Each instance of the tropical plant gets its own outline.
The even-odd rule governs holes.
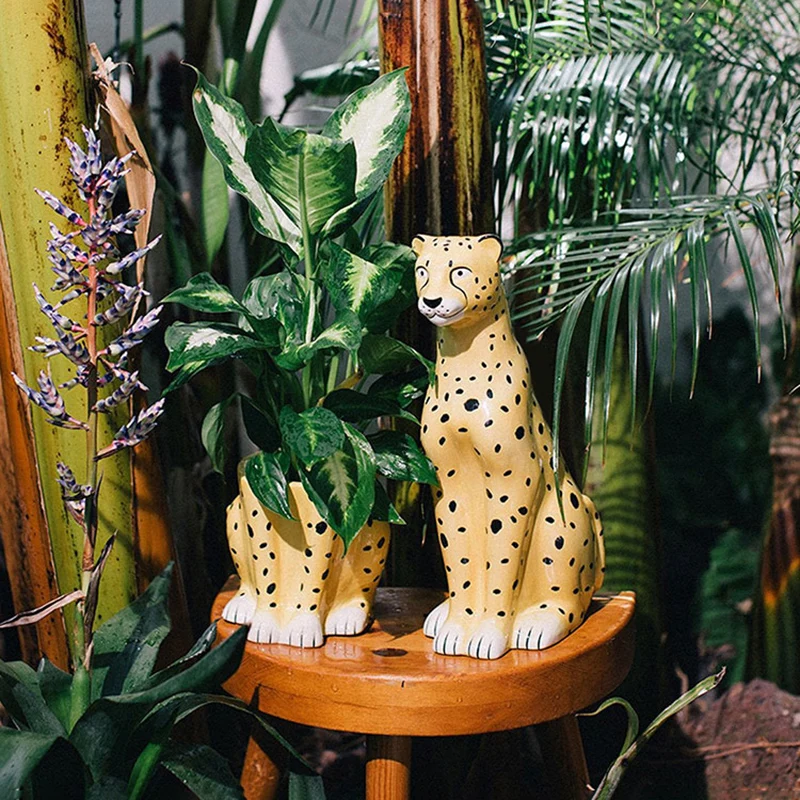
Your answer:
[[[86,218],[47,191],[38,192],[46,203],[75,228],[65,233],[52,224],[47,249],[61,299],[53,304],[34,283],[37,304],[55,331],[55,338],[38,336],[32,349],[48,359],[61,355],[72,363],[74,376],[58,385],[47,370],[40,370],[35,390],[14,374],[19,389],[56,427],[85,432],[86,483],[80,483],[69,464],[58,462],[57,473],[65,510],[83,531],[83,550],[76,554],[82,574],[81,588],[67,593],[38,608],[20,613],[0,625],[5,628],[33,623],[68,603],[76,603],[76,624],[70,631],[73,672],[64,672],[44,657],[37,672],[23,662],[0,662],[0,700],[16,727],[0,728],[0,784],[5,792],[27,792],[36,797],[144,797],[160,765],[205,797],[239,797],[241,791],[222,758],[204,745],[188,747],[170,741],[172,727],[199,707],[215,702],[247,710],[245,703],[198,693],[219,686],[239,665],[244,645],[244,631],[238,632],[214,649],[216,625],[210,626],[189,653],[161,671],[153,673],[160,646],[170,629],[167,605],[171,566],[134,602],[95,630],[94,625],[103,571],[115,543],[112,535],[100,548],[97,537],[102,477],[98,463],[140,443],[152,432],[163,409],[163,399],[133,415],[103,447],[99,440],[101,416],[126,403],[136,389],[146,389],[129,363],[131,353],[158,324],[159,305],[120,329],[119,323],[133,315],[146,294],[141,283],[125,284],[121,277],[157,244],[157,239],[124,255],[117,247],[117,236],[131,234],[145,213],[138,208],[112,216],[110,208],[125,175],[131,154],[102,163],[100,142],[93,130],[84,129],[87,150],[66,139],[71,156],[71,176],[89,210]],[[85,390],[88,421],[70,414],[61,390]],[[66,316],[66,305],[85,297],[88,310],[84,324]]]
[[[392,431],[367,432],[379,415],[415,419],[405,408],[424,391],[431,365],[414,350],[384,333],[413,297],[413,253],[406,247],[389,243],[369,244],[355,230],[384,181],[404,139],[410,113],[404,70],[398,70],[349,96],[332,114],[319,134],[281,125],[268,118],[254,127],[240,104],[222,94],[199,74],[193,97],[195,114],[209,150],[222,166],[228,184],[248,201],[251,221],[257,231],[277,243],[282,259],[276,271],[253,278],[239,300],[207,274],[200,274],[164,299],[207,313],[236,315],[237,323],[174,323],[167,332],[168,368],[177,373],[169,392],[212,364],[236,357],[252,372],[254,390],[247,396],[234,393],[210,409],[203,423],[203,440],[216,470],[223,469],[225,410],[238,398],[247,435],[262,451],[246,461],[245,475],[260,501],[277,513],[290,518],[286,479],[300,479],[321,515],[348,544],[369,518],[401,522],[377,476],[436,483],[433,468],[410,436]],[[374,374],[382,376],[362,392],[357,389]]]
[[[246,714],[289,749],[293,757],[292,798],[307,797],[310,790],[323,798],[321,781],[268,723],[245,703],[225,695],[211,693],[236,671],[244,651],[246,630],[242,627],[215,647],[216,623],[212,624],[184,656],[154,672],[161,645],[170,631],[168,606],[171,564],[138,599],[94,631],[88,669],[71,675],[43,658],[36,671],[23,662],[0,662],[0,699],[14,726],[0,727],[0,787],[5,796],[40,798],[85,798],[93,800],[127,800],[163,796],[157,792],[166,770],[202,799],[233,800],[244,796],[225,759],[208,745],[172,740],[173,727],[201,708],[218,704]]]
[[[74,228],[65,233],[52,224],[46,250],[56,278],[53,290],[63,293],[59,302],[50,302],[36,284],[32,286],[41,312],[53,327],[55,338],[38,336],[32,350],[49,359],[58,356],[68,359],[75,371],[71,379],[57,385],[48,369],[39,371],[37,392],[16,374],[11,374],[23,394],[47,415],[47,421],[56,427],[85,432],[86,483],[79,482],[71,466],[60,460],[56,466],[64,509],[83,531],[83,544],[80,556],[81,588],[48,603],[46,613],[76,600],[77,622],[70,634],[75,672],[80,673],[89,668],[93,627],[101,575],[115,538],[112,534],[100,548],[97,540],[99,495],[102,477],[97,466],[101,460],[140,443],[152,432],[163,409],[163,399],[140,411],[118,429],[109,443],[100,447],[101,418],[124,405],[137,389],[147,390],[128,361],[133,351],[157,325],[161,307],[155,307],[120,330],[119,323],[134,315],[146,293],[142,283],[127,285],[121,277],[158,243],[158,238],[124,255],[117,246],[117,236],[132,234],[146,212],[137,208],[113,216],[110,208],[127,171],[126,164],[134,153],[102,163],[100,142],[93,130],[84,128],[87,150],[66,138],[71,157],[70,174],[89,210],[86,218],[49,192],[36,190],[47,204]],[[69,412],[61,390],[84,389],[88,420],[78,419]],[[77,322],[65,314],[65,306],[81,297],[87,301],[86,323]]]

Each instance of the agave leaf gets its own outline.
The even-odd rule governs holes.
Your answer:
[[[37,670],[39,687],[43,698],[48,707],[66,730],[69,725],[70,716],[72,676],[54,665],[44,656],[40,662]]]
[[[134,691],[144,685],[152,672],[160,646],[170,629],[170,622],[167,603],[173,567],[170,563],[152,582],[144,593],[100,627],[94,634],[92,700],[107,695],[117,695]]]
[[[59,769],[69,770],[70,776],[73,780],[81,781],[80,770],[70,769],[70,763],[79,764],[80,760],[74,750],[65,739],[55,734],[45,734],[14,730],[3,726],[0,730],[0,785],[9,797],[23,796],[22,789],[38,765],[46,760],[52,764],[56,771],[54,778],[61,784],[57,774]],[[74,784],[72,788],[77,793],[81,787]],[[63,791],[67,788],[61,785],[59,789]]]
[[[240,663],[246,639],[246,628],[241,627],[216,647],[181,672],[141,691],[99,698],[93,702],[74,727],[69,738],[81,755],[94,780],[108,773],[114,763],[120,763],[124,754],[124,749],[136,726],[152,707],[166,699],[185,692],[202,692],[219,685],[231,676]]]
[[[57,736],[65,734],[65,730],[58,718],[47,705],[41,691],[38,674],[24,662],[0,662],[0,701],[19,728],[42,734]]]
[[[243,800],[244,794],[237,778],[235,778],[226,759],[209,746],[200,744],[191,744],[173,743],[166,750],[161,758],[161,765],[174,775],[192,792],[197,796],[217,800]]]

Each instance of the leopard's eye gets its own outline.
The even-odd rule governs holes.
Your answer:
[[[423,267],[416,267],[416,275],[419,280],[425,280],[428,276],[428,271]]]
[[[455,278],[460,279],[467,277],[470,272],[467,268],[461,267],[455,269],[452,274]]]

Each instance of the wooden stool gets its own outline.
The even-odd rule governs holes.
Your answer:
[[[563,642],[542,652],[512,650],[496,662],[438,655],[422,632],[423,617],[443,598],[440,592],[415,589],[378,589],[374,624],[368,632],[356,637],[329,637],[322,648],[310,649],[248,643],[240,668],[224,686],[229,693],[248,702],[257,695],[259,709],[274,717],[316,727],[367,734],[367,800],[403,800],[408,797],[412,736],[444,736],[503,731],[538,723],[542,755],[558,789],[558,800],[584,800],[587,796],[587,767],[574,713],[605,697],[618,686],[629,670],[633,654],[635,597],[631,592],[596,597],[584,624]],[[250,742],[241,781],[248,800],[271,800],[277,790],[278,772],[254,740]],[[216,599],[211,616],[217,620],[239,581],[232,578]],[[220,620],[219,636],[229,636],[235,627]]]

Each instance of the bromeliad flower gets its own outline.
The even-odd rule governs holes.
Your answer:
[[[96,456],[96,461],[113,454],[126,447],[133,447],[146,439],[156,426],[158,417],[163,413],[164,398],[142,411],[117,431],[111,444],[99,451]]]
[[[38,392],[25,384],[13,371],[12,376],[18,386],[28,398],[48,415],[48,422],[58,427],[88,430],[89,426],[85,423],[73,418],[67,413],[64,401],[51,378],[45,371],[41,371],[37,379],[41,391]]]

